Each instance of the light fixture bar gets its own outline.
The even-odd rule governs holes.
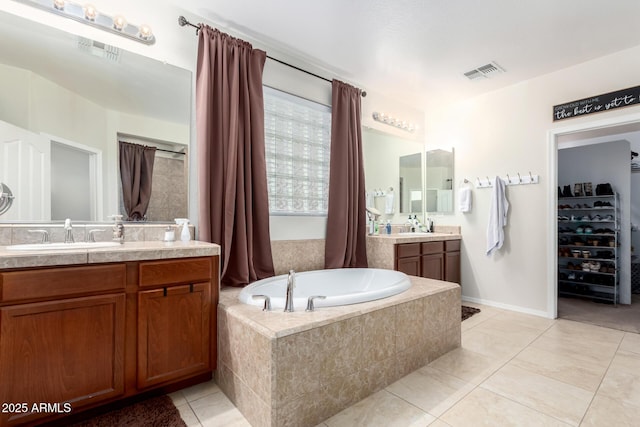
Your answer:
[[[408,132],[412,133],[418,128],[413,123],[398,119],[384,113],[374,112],[373,111],[372,116],[375,121],[389,125]]]
[[[137,25],[128,23],[122,15],[118,15],[114,17],[101,12],[91,4],[87,3],[83,5],[71,1],[63,0],[13,0],[15,1],[41,9],[91,26],[111,33],[120,35],[133,40],[149,45],[154,44],[156,39],[148,25]]]

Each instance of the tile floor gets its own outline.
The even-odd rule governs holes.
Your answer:
[[[439,427],[454,426],[637,426],[640,418],[640,335],[561,319],[551,320],[474,304],[464,303],[481,308],[482,312],[462,322],[462,346],[321,423],[318,427],[427,426]],[[223,427],[250,426],[213,381],[171,394],[187,426],[210,426]]]

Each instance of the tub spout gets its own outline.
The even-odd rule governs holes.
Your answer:
[[[295,270],[290,270],[288,275],[287,282],[286,298],[284,312],[294,312],[293,299],[293,290],[295,287]]]

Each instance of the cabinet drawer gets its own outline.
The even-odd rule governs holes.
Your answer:
[[[422,254],[429,254],[440,253],[444,251],[444,246],[443,241],[436,241],[432,242],[425,242],[421,243],[422,247]]]
[[[460,251],[461,244],[461,240],[449,240],[445,241],[445,249],[447,252],[454,251]]]
[[[184,283],[208,281],[212,278],[212,262],[211,258],[188,258],[186,259],[181,259],[157,261],[141,262],[139,268],[139,285],[143,287]]]
[[[0,273],[0,302],[10,302],[22,300],[32,300],[44,298],[54,298],[78,295],[88,295],[92,293],[108,291],[121,291],[125,289],[126,275],[126,268],[124,264],[113,264],[111,265],[101,265],[30,270]]]
[[[397,258],[400,258],[416,256],[420,255],[420,243],[407,243],[401,244],[396,245]]]

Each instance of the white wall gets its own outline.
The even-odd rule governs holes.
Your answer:
[[[558,104],[637,85],[640,68],[640,46],[553,73],[455,104],[426,106],[427,133],[426,138],[427,149],[436,144],[448,143],[456,148],[455,164],[456,188],[462,179],[531,172],[540,175],[540,184],[508,187],[508,197],[511,204],[505,247],[494,256],[486,257],[485,252],[490,190],[474,189],[474,205],[472,213],[464,214],[457,212],[453,215],[436,218],[436,223],[461,225],[463,237],[462,268],[462,289],[463,297],[550,316],[555,314],[551,302],[556,297],[549,292],[551,279],[548,275],[556,248],[552,210],[556,184],[555,147],[548,141],[549,131],[582,126],[607,118],[624,117],[640,107],[630,107],[554,123],[552,119],[552,106]]]
[[[575,183],[591,182],[595,196],[596,185],[602,183],[610,183],[615,191],[619,194],[620,217],[619,252],[619,271],[620,287],[619,292],[621,304],[631,304],[631,273],[630,258],[631,236],[630,220],[631,204],[631,174],[629,165],[630,153],[630,143],[626,141],[612,141],[612,142],[562,149],[558,153],[558,183],[562,188],[566,185],[571,185],[572,191]]]

